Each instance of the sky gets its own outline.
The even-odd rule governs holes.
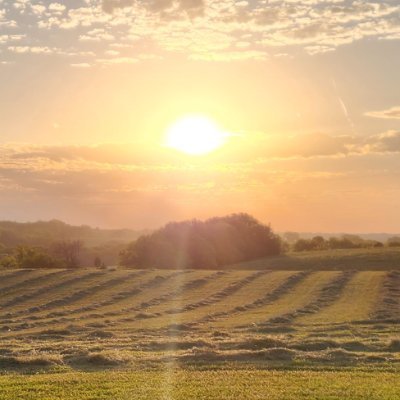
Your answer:
[[[60,219],[73,224],[85,224],[108,228],[155,228],[169,221],[208,217],[246,211],[278,231],[347,232],[400,232],[400,6],[400,0],[369,1],[365,0],[71,0],[67,1],[27,0],[0,0],[0,219],[22,221]],[[213,122],[224,135],[224,144],[210,153],[194,155],[166,146],[166,134],[175,123],[190,115],[201,116]]]

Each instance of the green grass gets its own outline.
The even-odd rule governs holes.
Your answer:
[[[298,400],[302,399],[313,400],[341,400],[345,399],[358,400],[394,400],[400,398],[400,383],[398,375],[390,372],[358,371],[339,372],[335,371],[271,371],[245,370],[203,371],[166,370],[150,372],[117,372],[49,374],[28,376],[14,376],[0,377],[0,399],[5,400],[109,400],[168,400],[206,399],[211,400],[239,399]]]

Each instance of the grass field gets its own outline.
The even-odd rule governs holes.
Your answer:
[[[73,400],[81,399],[86,400],[161,400],[174,399],[178,400],[195,399],[220,400],[236,399],[247,400],[261,399],[274,400],[337,400],[349,399],[356,400],[394,400],[400,398],[400,387],[397,374],[389,372],[354,371],[350,372],[326,371],[264,371],[256,370],[194,371],[181,370],[170,372],[163,371],[129,372],[109,372],[50,374],[34,375],[29,377],[14,375],[0,378],[1,399],[48,400],[58,399]]]
[[[364,268],[358,263],[370,253],[354,252],[355,268],[319,268],[314,260],[348,258],[352,254],[348,252],[312,254],[307,261],[303,254],[301,264],[308,263],[308,268],[279,268],[271,265],[271,260],[260,260],[236,269],[222,271],[124,270],[20,270],[0,271],[0,399],[225,399],[400,399],[400,268]],[[372,259],[383,256],[373,251]]]

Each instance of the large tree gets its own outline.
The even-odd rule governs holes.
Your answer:
[[[279,254],[282,250],[280,238],[272,232],[270,226],[262,224],[248,214],[234,214],[224,217],[217,217],[204,221],[194,220],[171,223],[149,235],[143,236],[128,246],[121,254],[120,264],[140,268],[216,268],[230,264],[254,259],[266,256]]]

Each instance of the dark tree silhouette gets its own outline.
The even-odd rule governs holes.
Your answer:
[[[120,261],[122,265],[140,268],[216,268],[230,264],[254,259],[266,256],[279,254],[282,250],[281,238],[274,234],[269,226],[262,224],[248,214],[233,214],[228,216],[214,218],[204,221],[192,220],[188,221],[171,223],[149,235],[143,236],[132,243],[122,252]]]

